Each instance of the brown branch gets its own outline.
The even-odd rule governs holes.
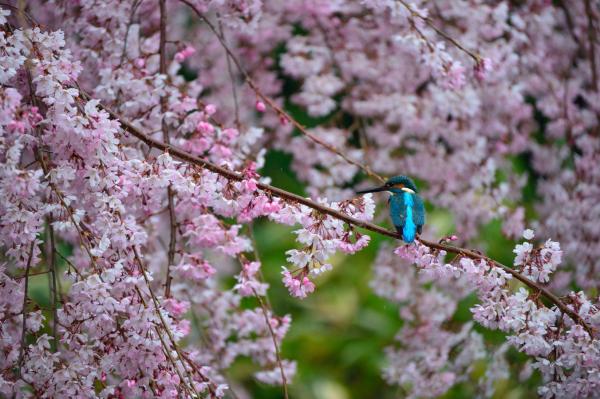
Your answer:
[[[269,313],[274,314],[272,307],[267,294],[265,292],[265,300],[264,302],[253,287],[252,289],[253,294],[259,303],[261,309],[267,326],[274,345],[277,364],[279,368],[282,379],[283,390],[285,399],[288,399],[288,394],[287,379],[285,375],[281,354],[274,331],[269,320]],[[254,260],[260,263],[260,258],[258,252],[254,235],[252,224],[248,225],[250,238],[251,237],[254,254]],[[238,255],[239,262],[242,269],[246,261],[245,257],[242,255]],[[264,277],[261,270],[259,268],[259,281],[264,281]]]
[[[439,35],[472,58],[478,65],[482,61],[481,56],[466,48],[460,43],[449,35],[440,29],[434,24],[430,18],[423,16],[414,10],[406,1],[402,0],[398,0],[399,4],[400,3],[410,12],[411,16],[416,17],[422,20],[432,29]]]
[[[27,275],[11,277],[12,279],[17,280],[23,279],[29,277],[43,275],[51,273],[51,270],[46,270],[42,271],[36,272],[31,272]]]
[[[282,383],[284,392],[284,398],[288,399],[288,394],[287,379],[283,367],[279,346],[273,329],[270,323],[267,307],[254,288],[252,288],[253,293],[258,301],[263,313],[265,321],[273,341],[276,357],[282,379]]]
[[[175,339],[160,310],[158,299],[153,291],[143,263],[136,247],[132,246],[134,257],[142,274],[153,302],[156,313],[157,314],[173,348],[181,360],[182,364],[184,360],[188,363],[206,384],[208,389],[212,396],[216,396],[216,392],[210,380],[200,372],[192,360],[187,357],[179,347]],[[184,368],[190,380],[192,390],[196,393],[196,397],[200,397],[199,396],[195,388],[193,379],[190,375],[188,370],[184,365]],[[140,298],[143,298],[140,291]]]
[[[22,308],[23,318],[21,336],[20,350],[18,364],[19,370],[19,374],[22,375],[22,368],[24,359],[25,349],[26,328],[27,314],[26,310],[28,297],[29,273],[33,256],[34,249],[35,243],[35,239],[31,242],[30,249],[28,260],[26,266],[24,288],[23,303]]]
[[[422,244],[432,249],[440,250],[477,260],[483,260],[507,272],[533,290],[540,292],[563,312],[568,315],[577,323],[583,326],[592,338],[594,332],[587,323],[575,312],[569,308],[555,295],[546,288],[524,276],[515,270],[486,256],[468,249],[430,241],[418,238]],[[218,174],[229,180],[242,181],[244,176],[234,171],[221,167],[201,158],[195,156],[177,147],[161,142],[150,137],[132,125],[118,114],[99,103],[100,108],[104,109],[111,117],[120,121],[122,128],[149,146],[172,155],[181,160]],[[289,201],[307,206],[319,212],[330,216],[354,226],[397,239],[402,239],[399,234],[374,224],[357,219],[308,199],[273,186],[259,182],[256,187],[275,196]]]
[[[170,271],[174,261],[176,246],[177,231],[176,226],[176,217],[174,209],[174,193],[170,184],[167,188],[167,190],[170,230],[170,238],[168,252],[167,271],[165,285],[165,297],[168,298],[171,296],[171,291],[172,277]],[[160,36],[159,51],[160,55],[159,72],[162,75],[167,76],[166,56],[166,21],[167,17],[166,6],[166,0],[159,0],[160,10]],[[167,83],[165,79],[165,91],[161,97],[160,102],[161,112],[162,116],[161,121],[161,126],[164,142],[168,144],[170,143],[169,133],[165,118],[166,113],[168,110],[168,96],[166,91]]]
[[[533,290],[539,292],[543,295],[555,305],[564,313],[570,316],[573,321],[579,324],[586,329],[592,339],[594,331],[581,317],[581,316],[571,309],[558,297],[546,288],[524,276],[516,270],[509,267],[480,253],[464,248],[429,241],[419,238],[420,242],[430,248],[441,250],[476,260],[483,260],[492,265],[503,270]]]
[[[215,35],[231,59],[234,63],[248,85],[256,94],[259,98],[263,101],[279,115],[288,120],[304,135],[317,144],[338,155],[348,163],[353,165],[363,170],[367,175],[376,179],[381,182],[386,180],[376,173],[368,166],[354,160],[350,158],[334,146],[329,144],[311,133],[302,125],[277,104],[274,100],[262,93],[260,89],[243,67],[235,55],[219,34],[218,30],[214,26],[200,11],[195,5],[188,0],[179,0],[188,6],[209,28]]]
[[[55,253],[64,260],[67,265],[74,270],[76,275],[80,278],[83,279],[83,277],[82,275],[72,262],[70,261],[63,255],[58,251],[55,248]]]
[[[39,127],[35,126],[35,131],[38,137],[39,143],[34,156],[41,166],[48,184],[59,200],[77,231],[80,238],[81,243],[89,257],[92,264],[96,271],[99,273],[99,269],[95,261],[95,257],[91,253],[91,249],[86,244],[84,237],[87,232],[82,230],[75,219],[70,207],[66,202],[62,194],[58,188],[49,177],[49,168],[45,161],[44,156],[42,137],[42,133]],[[26,74],[28,86],[31,96],[32,103],[40,109],[42,110],[34,89],[31,70],[28,66],[26,70]],[[22,13],[19,14],[21,17]]]
[[[236,86],[235,78],[232,67],[232,63],[230,55],[226,51],[226,58],[228,73],[230,78],[231,84],[232,94],[234,102],[235,122],[237,129],[240,129],[239,105]],[[221,20],[219,15],[217,12],[218,23],[219,29],[219,33],[224,44],[226,40],[225,38]]]
[[[57,322],[58,318],[57,314],[58,302],[58,297],[56,267],[56,258],[55,254],[56,250],[56,245],[54,231],[52,224],[52,218],[47,218],[47,230],[48,234],[46,258],[48,265],[49,276],[48,274],[50,293],[51,291],[53,316],[52,327],[52,334],[54,341],[55,349],[58,349],[57,332]]]
[[[181,373],[171,353],[171,349],[164,339],[158,327],[155,324],[154,329],[160,341],[163,348],[165,355],[169,360],[180,379],[179,384],[183,384],[183,388],[191,395],[193,394],[187,384],[185,379]],[[135,289],[141,301],[144,308],[148,308],[148,306],[139,287],[135,285]],[[195,394],[198,395],[194,388],[192,379],[192,384],[191,388],[194,389]],[[156,308],[156,312],[160,314],[160,309]]]
[[[214,346],[209,338],[205,328],[200,321],[197,315],[193,309],[194,309],[193,305],[195,304],[194,300],[188,291],[187,296],[188,300],[192,306],[190,313],[192,321],[199,335],[199,338],[206,347],[206,348],[211,354],[214,358],[222,356],[219,351],[215,350]],[[233,385],[225,369],[221,369],[220,367],[217,367],[219,371],[225,380],[228,386],[228,393],[235,399],[240,399],[233,388]]]
[[[590,0],[584,0],[585,6],[585,11],[587,18],[587,22],[588,24],[587,29],[589,45],[589,54],[590,64],[592,75],[592,80],[594,89],[598,94],[599,90],[599,86],[598,77],[596,66],[596,62],[595,49],[597,39],[596,38],[596,30],[594,26],[594,19],[593,12]]]
[[[131,26],[133,24],[133,20],[136,11],[141,2],[140,0],[134,0],[130,13],[129,20],[126,29],[125,35],[123,40],[123,44],[124,43],[122,52],[119,65],[123,65],[126,55],[128,38]]]

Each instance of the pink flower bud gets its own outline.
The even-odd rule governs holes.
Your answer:
[[[180,63],[184,61],[184,60],[188,58],[195,53],[195,49],[191,46],[187,46],[182,50],[176,53],[174,57],[176,61]]]
[[[180,63],[184,61],[185,59],[185,57],[183,53],[181,52],[177,52],[174,57],[175,61],[179,62]]]
[[[204,110],[206,114],[210,116],[216,113],[216,106],[212,104],[208,104],[205,108]]]
[[[254,179],[250,179],[248,180],[244,180],[245,189],[248,191],[253,192],[257,190],[256,180]]]
[[[214,126],[208,122],[202,121],[200,122],[199,122],[197,126],[197,130],[201,133],[207,134],[211,134],[214,133]]]
[[[493,64],[490,58],[481,58],[477,63],[474,68],[474,72],[475,76],[478,80],[482,81],[487,78],[493,69]]]
[[[239,136],[239,131],[238,133],[237,129],[231,128],[227,128],[222,131],[222,137],[227,140],[230,141],[232,141]]]
[[[194,54],[195,52],[196,51],[194,47],[188,45],[182,52],[186,57],[186,58]]]
[[[265,112],[266,108],[265,104],[262,102],[257,100],[256,103],[256,109],[257,111],[262,113]]]

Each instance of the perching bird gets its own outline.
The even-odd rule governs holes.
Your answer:
[[[359,191],[356,193],[361,194],[385,191],[389,191],[391,195],[388,201],[390,205],[390,215],[393,223],[396,229],[406,243],[411,243],[415,240],[416,233],[421,234],[422,228],[425,223],[425,211],[423,201],[417,193],[418,191],[413,181],[406,176],[396,176],[387,180],[383,186],[371,189]]]

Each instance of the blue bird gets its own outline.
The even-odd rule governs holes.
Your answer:
[[[390,215],[393,223],[396,229],[406,243],[412,243],[417,233],[421,234],[423,225],[425,224],[425,211],[423,201],[417,193],[418,191],[413,181],[408,176],[396,176],[387,180],[383,186],[356,192],[359,194],[388,191],[391,195],[388,201],[390,205]]]

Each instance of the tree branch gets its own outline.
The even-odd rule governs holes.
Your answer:
[[[22,309],[23,317],[20,350],[18,363],[19,371],[19,375],[23,376],[22,375],[22,368],[24,359],[25,351],[26,328],[27,314],[26,310],[28,297],[29,273],[33,256],[34,249],[35,243],[35,239],[31,242],[28,260],[26,266],[24,288],[23,302]]]
[[[370,169],[370,167],[350,158],[340,150],[324,141],[311,133],[307,129],[284,110],[271,98],[263,94],[259,88],[242,66],[240,62],[221,36],[215,27],[200,11],[194,4],[187,0],[179,0],[188,6],[209,28],[214,34],[229,56],[234,63],[248,85],[256,94],[259,98],[272,108],[277,114],[287,119],[304,135],[317,144],[338,155],[348,163],[356,166],[361,169],[368,175],[376,179],[382,183],[385,179]]]
[[[160,305],[158,299],[152,289],[151,284],[146,272],[146,269],[135,246],[132,246],[134,256],[147,287],[154,305],[155,312],[156,312],[173,348],[177,354],[183,365],[184,359],[206,384],[207,388],[212,396],[216,396],[216,391],[209,379],[197,368],[193,361],[186,356],[183,355],[183,351],[179,347],[175,339],[160,310]],[[198,398],[199,396],[194,385],[194,381],[186,367],[184,365],[183,367],[190,381],[190,387]],[[138,291],[141,299],[143,300],[143,295]],[[176,367],[175,362],[173,367]],[[137,286],[136,289],[140,290]]]
[[[284,398],[288,399],[288,394],[287,379],[284,370],[279,347],[274,331],[269,319],[268,310],[266,305],[262,299],[258,294],[254,288],[252,288],[253,293],[255,297],[258,301],[262,311],[266,324],[271,336],[274,346],[276,356],[276,360],[280,371],[280,375],[281,375],[284,394]]]
[[[275,333],[269,319],[269,311],[272,316],[274,313],[266,292],[265,295],[266,302],[264,302],[256,290],[252,288],[253,294],[259,303],[261,309],[273,343],[277,362],[282,380],[284,399],[289,399],[288,392],[287,380],[284,369],[280,350]],[[251,236],[254,252],[254,260],[257,262],[261,262],[258,253],[256,243],[253,232],[252,225],[249,225],[249,235]],[[245,263],[248,262],[242,253],[238,255],[238,260],[242,269]],[[264,279],[261,271],[259,268],[259,281],[264,281]]]
[[[160,56],[159,67],[159,73],[165,76],[165,91],[160,99],[161,115],[161,126],[164,142],[168,144],[170,143],[169,133],[165,118],[166,113],[168,109],[168,94],[166,90],[167,84],[166,47],[166,21],[167,17],[166,8],[166,0],[159,0],[160,12],[160,33],[159,52]],[[167,186],[168,208],[169,212],[170,238],[168,252],[167,271],[165,285],[165,297],[169,298],[171,294],[171,289],[172,277],[170,271],[174,261],[176,246],[177,231],[176,226],[176,217],[174,209],[174,194],[171,185]]]
[[[422,20],[432,29],[439,35],[445,39],[457,48],[465,53],[470,57],[478,64],[480,63],[482,59],[480,55],[473,52],[469,50],[456,40],[433,24],[432,20],[428,17],[423,16],[414,10],[406,1],[402,0],[398,0],[399,4],[400,3],[410,12],[411,16],[418,18]],[[420,31],[415,27],[419,34],[424,37]]]
[[[48,274],[49,282],[49,286],[51,294],[53,315],[52,328],[52,334],[54,341],[55,349],[58,350],[57,329],[57,324],[58,318],[57,314],[59,293],[57,287],[57,281],[56,258],[55,254],[56,250],[56,242],[51,218],[47,218],[47,228],[48,238],[46,248],[47,248],[46,255],[46,259],[48,266],[49,276]]]
[[[577,323],[583,326],[592,338],[594,333],[590,327],[577,313],[572,310],[555,295],[546,288],[524,276],[515,270],[482,254],[463,248],[434,242],[419,238],[418,240],[424,245],[432,249],[440,250],[477,260],[483,260],[494,266],[499,268],[510,274],[533,290],[539,292]],[[202,158],[197,157],[177,147],[155,140],[132,125],[118,114],[99,103],[99,107],[106,111],[113,118],[119,121],[123,129],[149,146],[170,154],[181,160],[218,174],[230,180],[240,181],[244,180],[244,175],[214,164]],[[258,182],[257,187],[262,190],[280,198],[307,206],[319,212],[341,220],[351,225],[362,228],[383,235],[397,239],[402,239],[399,234],[374,224],[357,219],[308,199],[273,186]]]
[[[595,53],[596,39],[596,30],[594,24],[594,20],[593,11],[590,0],[584,0],[585,6],[585,11],[587,18],[587,22],[588,24],[587,29],[589,45],[589,50],[588,55],[590,60],[590,64],[592,76],[592,81],[594,89],[598,94],[599,89],[598,76],[596,65],[596,57]]]
[[[230,54],[226,52],[226,59],[228,72],[230,79],[231,83],[232,95],[234,101],[235,123],[238,130],[241,127],[239,113],[239,105],[237,91],[236,86],[235,77],[233,73],[232,63]],[[223,43],[226,43],[224,32],[219,14],[217,13],[219,32]]]

